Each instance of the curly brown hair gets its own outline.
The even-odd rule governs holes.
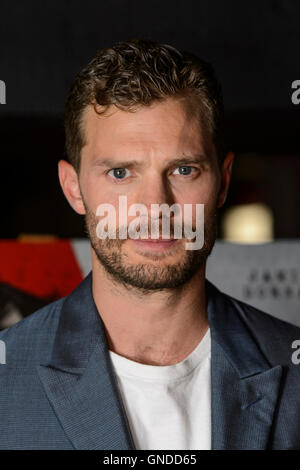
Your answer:
[[[82,121],[83,111],[89,105],[93,105],[96,112],[103,114],[111,104],[121,109],[133,112],[141,106],[147,106],[156,101],[161,101],[171,97],[186,97],[186,102],[190,104],[186,109],[199,112],[201,124],[208,132],[215,146],[219,163],[223,161],[225,153],[224,134],[224,111],[221,87],[210,64],[187,52],[178,50],[169,45],[138,39],[134,39],[124,42],[118,42],[112,47],[100,49],[89,63],[76,77],[70,89],[67,99],[65,117],[66,151],[69,160],[76,170],[80,170],[80,156],[81,150],[85,143]]]

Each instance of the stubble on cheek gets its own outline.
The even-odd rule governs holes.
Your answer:
[[[199,250],[186,250],[185,247],[184,239],[180,240],[180,244],[173,251],[152,253],[141,250],[137,258],[143,257],[143,262],[140,261],[134,262],[127,250],[125,244],[126,240],[118,238],[118,229],[116,232],[116,239],[111,239],[107,238],[103,240],[98,237],[96,231],[98,221],[96,217],[87,207],[85,220],[86,230],[93,249],[100,263],[111,277],[113,281],[121,283],[126,287],[134,287],[140,289],[145,294],[154,290],[173,289],[181,286],[187,282],[204,264],[211,251],[217,235],[217,225],[216,214],[211,215],[205,225],[204,240],[204,246]]]

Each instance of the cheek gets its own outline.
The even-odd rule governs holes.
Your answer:
[[[204,181],[199,180],[196,185],[190,185],[187,189],[185,193],[182,197],[180,203],[183,204],[204,204],[208,206],[213,206],[215,203],[218,195],[218,191],[217,182],[211,179],[207,180],[202,180]]]
[[[104,184],[96,178],[90,177],[83,177],[81,181],[81,188],[84,199],[89,209],[94,213],[100,204],[110,204],[116,208],[116,211],[118,211],[118,195],[112,194],[106,190]]]
[[[218,193],[217,181],[213,178],[203,181],[199,181],[198,185],[194,187],[190,186],[190,187],[185,196],[180,202],[184,211],[184,204],[192,204],[192,214],[193,224],[196,220],[196,208],[198,203],[204,205],[204,217],[206,219],[211,217],[213,213],[215,213],[216,209]],[[198,207],[198,214],[200,214],[203,208]]]

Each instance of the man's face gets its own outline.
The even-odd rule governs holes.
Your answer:
[[[135,112],[123,111],[111,106],[108,114],[99,116],[90,105],[84,112],[83,127],[87,144],[82,149],[79,183],[86,214],[86,225],[90,240],[96,256],[103,267],[116,281],[147,291],[175,288],[185,283],[203,267],[216,239],[217,231],[216,219],[218,194],[220,189],[220,173],[213,145],[203,135],[200,128],[199,120],[195,117],[188,118],[182,102],[174,99],[169,99],[162,102],[153,104],[149,107],[143,107]],[[184,204],[204,204],[204,246],[197,250],[187,250],[185,245],[187,241],[185,237],[168,242],[149,242],[151,237],[150,228],[151,204],[164,204],[171,205],[175,203],[179,204],[184,212]],[[120,195],[127,196],[127,207],[137,202],[147,207],[149,216],[149,237],[148,241],[134,240],[130,238],[118,240],[119,200]],[[104,203],[110,203],[115,207],[117,218],[117,239],[99,239],[96,233],[96,227],[99,219],[96,215],[97,206]],[[195,211],[193,211],[192,227],[195,228]],[[128,215],[128,225],[134,217]]]

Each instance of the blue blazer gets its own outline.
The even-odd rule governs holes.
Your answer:
[[[0,449],[76,449],[131,450],[135,447],[110,360],[104,326],[93,300],[90,273],[69,296],[52,303],[13,326],[0,332],[0,338],[6,344],[6,364],[0,364]],[[212,440],[212,449],[300,449],[300,365],[294,365],[290,357],[294,351],[291,346],[293,341],[300,338],[300,329],[260,311],[221,292],[210,282],[206,280],[206,295],[208,318],[211,330]]]

